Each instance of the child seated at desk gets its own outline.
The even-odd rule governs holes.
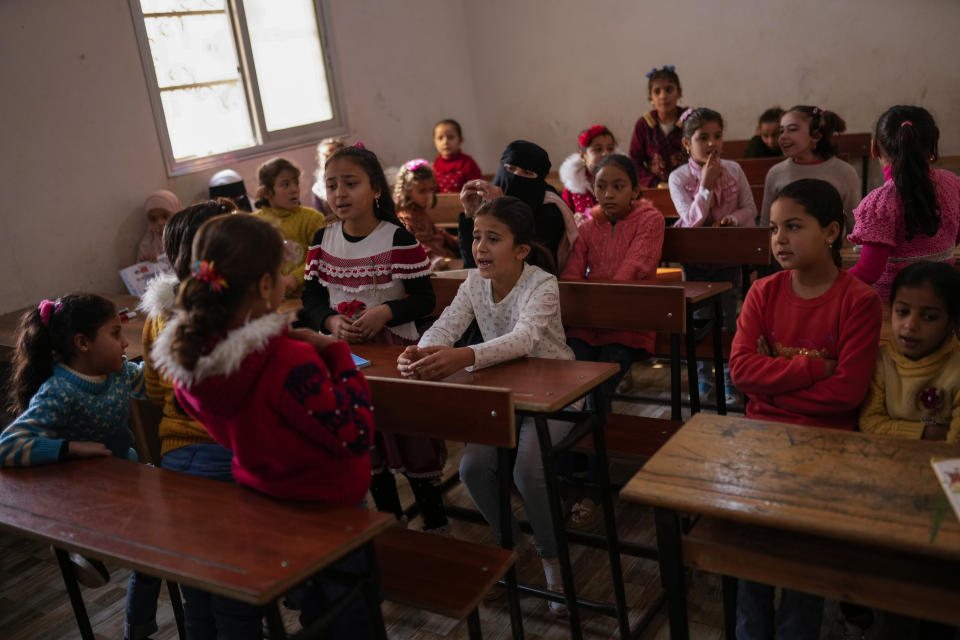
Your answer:
[[[478,369],[525,356],[573,360],[575,355],[566,344],[560,314],[558,286],[553,259],[548,250],[536,241],[533,213],[526,203],[515,197],[500,197],[483,204],[474,215],[472,251],[477,265],[460,287],[453,301],[415,346],[407,347],[398,359],[398,369],[404,377],[431,380],[441,379],[463,368]],[[537,433],[531,421],[526,419],[519,424],[514,480],[523,499],[550,591],[562,591],[557,545],[553,530]],[[461,479],[472,499],[498,536],[500,531],[496,448],[468,443],[460,465]],[[484,342],[459,349],[452,346],[476,318]],[[553,442],[559,442],[571,428],[572,424],[549,420],[549,430]],[[565,605],[551,601],[550,610],[559,615],[565,611]]]
[[[108,456],[137,460],[129,421],[131,397],[147,399],[142,366],[127,361],[124,352],[128,344],[115,305],[108,299],[92,294],[71,294],[55,300],[45,300],[23,316],[18,327],[8,404],[10,413],[19,415],[0,434],[0,468],[51,463],[73,458]],[[97,587],[107,583],[110,576],[101,562],[70,554],[80,580],[88,586]]]
[[[434,142],[438,155],[434,160],[433,167],[437,183],[437,192],[442,193],[458,193],[468,181],[482,178],[482,173],[479,167],[472,157],[462,152],[461,147],[464,141],[461,125],[454,119],[445,119],[438,122],[434,128]]]
[[[783,153],[778,143],[780,121],[783,111],[778,105],[764,111],[759,118],[756,134],[749,140],[743,155],[744,159],[753,158],[781,157]]]
[[[307,330],[291,333],[287,316],[275,312],[283,298],[283,240],[277,228],[251,215],[222,215],[205,222],[194,240],[192,275],[180,284],[175,313],[156,340],[150,352],[157,370],[174,382],[176,402],[192,417],[204,425],[215,441],[233,451],[232,472],[237,483],[281,499],[322,501],[345,506],[361,505],[370,483],[369,451],[374,433],[369,386],[354,364],[346,344]],[[305,627],[318,618],[344,589],[329,580],[316,576],[286,596],[301,613],[300,620]],[[363,603],[351,603],[327,629],[330,638],[372,637],[369,616]],[[260,638],[262,620],[258,612],[222,635],[233,638]],[[334,565],[340,572],[366,573],[362,555],[354,553]]]
[[[156,190],[145,200],[144,209],[148,222],[148,226],[138,246],[137,257],[138,262],[147,261],[155,263],[163,252],[162,237],[164,227],[168,220],[173,214],[182,208],[176,195],[167,190]]]
[[[604,158],[617,152],[615,139],[611,131],[604,125],[595,124],[580,133],[578,137],[578,151],[568,156],[560,166],[559,175],[564,187],[561,197],[574,214],[576,223],[580,226],[589,219],[589,212],[597,203],[597,198],[594,192],[593,183],[597,170],[597,164]]]
[[[731,349],[730,366],[733,381],[748,397],[746,416],[752,418],[848,430],[856,429],[858,408],[867,392],[878,347],[881,319],[881,300],[871,288],[839,268],[843,225],[843,203],[837,190],[825,181],[806,179],[785,186],[771,206],[771,249],[784,270],[756,282],[746,296]],[[773,639],[775,628],[779,637],[819,639],[824,599],[784,588],[776,624],[774,616],[774,587],[740,579],[737,603],[737,638],[747,640]]]
[[[398,170],[393,196],[397,211],[397,216],[403,225],[422,245],[431,263],[431,271],[446,270],[446,260],[460,255],[457,239],[445,230],[436,226],[426,210],[436,205],[436,201],[434,172],[427,161],[423,159],[415,159],[407,162]]]

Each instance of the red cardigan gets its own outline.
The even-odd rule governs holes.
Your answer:
[[[792,270],[780,272],[758,281],[750,289],[743,305],[730,355],[730,372],[735,386],[749,396],[746,417],[830,428],[855,430],[858,420],[858,408],[867,394],[878,350],[882,315],[880,299],[873,289],[846,272],[840,271],[835,282],[827,292],[813,299],[800,299],[792,290]],[[762,335],[773,352],[773,357],[757,353],[757,341]],[[834,373],[827,378],[824,359],[838,360]]]
[[[458,153],[447,160],[438,155],[434,161],[433,168],[435,174],[436,190],[440,193],[459,193],[466,182],[482,177],[482,171],[470,155]]]
[[[561,276],[566,279],[632,281],[648,279],[654,277],[661,256],[665,223],[663,214],[644,198],[633,202],[633,211],[612,226],[600,205],[590,210],[591,219],[579,227],[579,236]],[[611,331],[571,328],[566,332],[568,337],[581,339],[594,346],[616,343],[653,352],[655,338],[655,332],[639,332]]]

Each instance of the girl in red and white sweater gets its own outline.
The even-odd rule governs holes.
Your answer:
[[[734,384],[748,396],[747,417],[853,431],[858,423],[858,408],[867,393],[878,348],[882,306],[878,295],[867,285],[839,268],[843,225],[843,201],[835,188],[823,180],[803,179],[783,187],[771,207],[772,252],[784,270],[759,281],[748,291],[731,349],[730,366]],[[775,630],[772,586],[741,580],[738,587],[737,638],[773,638]],[[819,638],[823,598],[784,589],[776,631],[778,637]]]
[[[194,273],[180,284],[175,314],[154,343],[152,357],[157,370],[173,381],[177,402],[192,417],[203,424],[217,443],[233,451],[232,473],[236,482],[277,498],[324,501],[340,505],[360,505],[370,484],[369,451],[374,433],[369,388],[362,374],[357,370],[346,344],[304,329],[291,336],[288,316],[273,313],[283,299],[283,238],[271,224],[252,216],[222,215],[203,223],[193,243]],[[317,583],[292,592],[305,626],[325,612],[331,593]],[[371,635],[364,605],[345,610],[330,637],[355,637]],[[259,634],[261,619],[258,610],[246,623]],[[349,555],[341,569],[357,571],[357,558]],[[233,626],[228,631],[231,637],[245,637]]]

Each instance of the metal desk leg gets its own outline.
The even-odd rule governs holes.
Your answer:
[[[77,581],[73,565],[67,552],[55,547],[55,552],[63,578],[74,612],[82,640],[94,640],[95,638]]]
[[[504,448],[498,448],[498,466],[497,470],[500,512],[500,535],[501,547],[513,550],[511,497],[512,469],[511,450]],[[517,575],[515,566],[511,566],[505,575],[506,587],[512,635],[515,640],[523,640],[524,636],[522,619],[517,584]]]
[[[617,618],[621,640],[628,640],[631,636],[621,563],[619,541],[616,527],[612,494],[609,477],[609,465],[605,445],[604,422],[604,408],[599,391],[595,390],[593,394],[596,411],[596,423],[593,430],[594,453],[596,457],[596,465],[601,494],[601,502],[603,510],[605,530],[608,546],[608,552],[615,599]]]
[[[271,640],[286,640],[287,636],[286,630],[279,609],[278,602],[274,601],[264,607],[264,613],[266,618]]]
[[[387,635],[381,607],[380,594],[381,590],[379,572],[373,539],[365,544],[364,549],[369,576],[365,583],[363,591],[373,628],[374,636],[378,640],[387,640]]]
[[[675,511],[656,507],[654,511],[657,534],[657,541],[660,554],[660,568],[662,585],[666,593],[671,640],[689,640],[689,629],[687,613],[684,568],[682,558],[681,528],[678,515]]]
[[[723,575],[721,579],[723,609],[725,637],[728,640],[736,640],[736,621],[738,580],[734,577]]]
[[[696,351],[696,332],[694,324],[694,315],[692,306],[688,305],[686,308],[687,320],[686,343],[686,354],[688,373],[688,385],[689,391],[691,416],[701,411],[699,391]]]
[[[552,454],[552,442],[549,431],[546,418],[538,415],[534,418],[539,441],[554,531],[558,548],[558,557],[564,588],[564,593],[568,610],[568,620],[572,640],[583,640],[574,580],[567,542],[559,490],[559,485]]]
[[[482,631],[479,616],[478,609],[476,608],[469,613],[467,618],[468,632],[468,637],[472,640],[482,640]]]
[[[681,409],[682,405],[681,372],[681,335],[673,332],[670,337],[671,409],[671,420],[678,421],[682,420],[682,416]]]
[[[721,300],[724,294],[714,297],[714,316],[713,339],[715,382],[717,409],[719,415],[726,415],[726,395],[725,390],[722,343],[723,315],[723,306]]]
[[[178,637],[182,640],[186,639],[184,624],[184,615],[180,589],[177,583],[167,579],[167,587],[178,633]]]

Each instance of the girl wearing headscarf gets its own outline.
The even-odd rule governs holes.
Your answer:
[[[148,220],[148,227],[138,246],[137,257],[138,262],[148,261],[155,263],[163,252],[162,235],[166,223],[172,215],[182,208],[178,198],[175,194],[167,190],[157,190],[150,194],[144,203],[144,211]]]
[[[476,268],[472,255],[473,213],[483,201],[502,195],[513,196],[527,203],[533,211],[537,238],[551,253],[561,270],[577,238],[577,229],[572,212],[553,187],[546,183],[545,178],[552,167],[547,151],[532,142],[517,140],[507,145],[501,156],[500,164],[492,184],[479,180],[473,180],[466,183],[461,191],[461,200],[465,207],[459,218],[458,235],[465,268]]]

